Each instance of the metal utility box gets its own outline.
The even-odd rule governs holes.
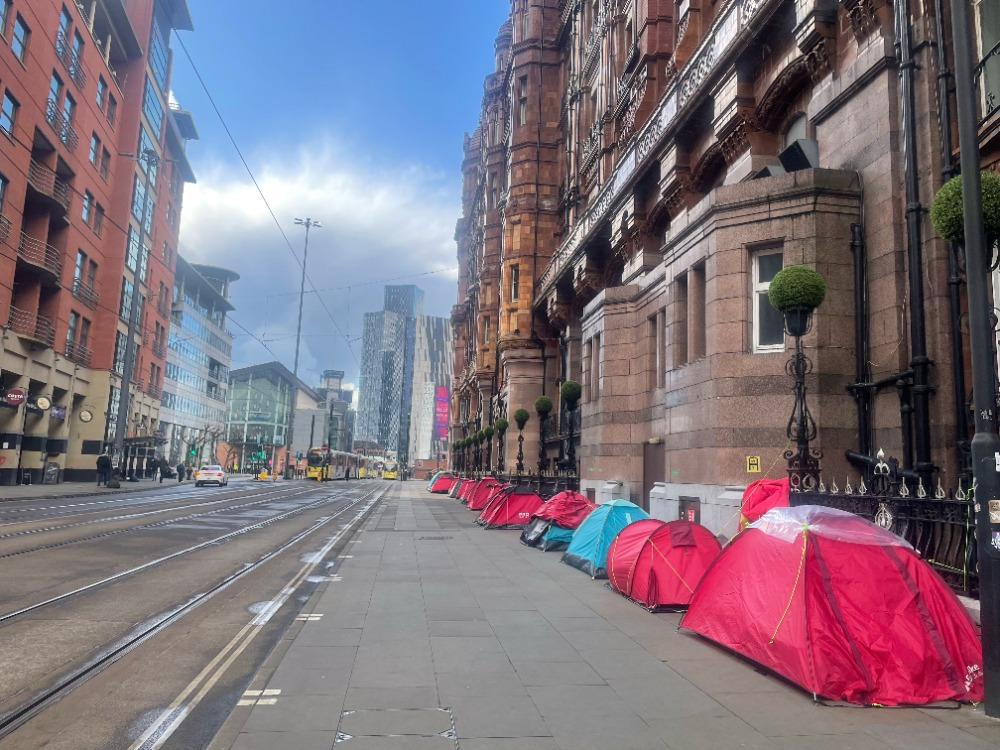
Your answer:
[[[679,496],[679,519],[686,520],[700,524],[701,520],[700,509],[701,511],[701,499],[697,497],[687,496]]]

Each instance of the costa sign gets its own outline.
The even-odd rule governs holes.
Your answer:
[[[22,389],[8,389],[4,395],[4,397],[7,403],[14,406],[18,406],[24,402],[26,398],[26,393]]]

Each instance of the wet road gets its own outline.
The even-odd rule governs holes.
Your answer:
[[[243,480],[226,488],[181,488],[75,500],[6,502],[0,509],[0,750],[40,748],[111,749],[197,748],[205,746],[242,693],[256,669],[309,598],[315,585],[336,573],[336,557],[361,520],[394,484],[386,482],[290,482],[273,485]]]

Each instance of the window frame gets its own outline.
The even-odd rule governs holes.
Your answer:
[[[784,251],[782,246],[773,246],[758,249],[752,252],[750,266],[751,316],[751,339],[752,353],[783,352],[786,347],[784,332],[783,328],[780,343],[760,344],[760,334],[759,297],[766,296],[771,281],[764,282],[760,281],[760,259],[769,256],[781,256],[783,269],[784,265]]]
[[[11,50],[15,57],[24,66],[28,47],[30,43],[31,29],[20,13],[16,13],[11,38]],[[18,32],[19,28],[24,34],[19,37]],[[20,45],[20,50],[15,49],[15,45]]]

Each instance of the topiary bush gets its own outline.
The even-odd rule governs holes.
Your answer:
[[[567,380],[560,386],[560,395],[570,406],[574,405],[578,402],[582,395],[582,388],[579,382],[572,380]]]
[[[962,180],[960,175],[949,180],[937,191],[931,203],[930,214],[932,225],[939,236],[953,243],[962,243],[964,239],[964,216]],[[1000,175],[990,171],[981,171],[982,202],[985,234],[989,244],[1000,237]]]
[[[548,396],[542,395],[537,398],[534,404],[535,411],[540,415],[546,415],[551,412],[553,405],[552,400]]]
[[[486,437],[487,438],[491,438],[495,431],[494,427],[491,425],[487,425],[483,431]]]
[[[825,298],[826,285],[821,275],[813,269],[803,265],[793,265],[784,268],[776,274],[769,285],[768,294],[769,300],[774,307],[783,312],[793,309],[805,309],[812,310],[819,306]]]
[[[507,419],[501,417],[495,420],[493,426],[496,432],[502,435],[505,433],[509,426],[509,423]]]
[[[484,431],[480,430],[476,432],[474,437],[476,442],[480,444],[485,441],[486,437]]]
[[[530,414],[525,408],[519,408],[514,413],[513,417],[519,429],[522,430],[530,418]]]

